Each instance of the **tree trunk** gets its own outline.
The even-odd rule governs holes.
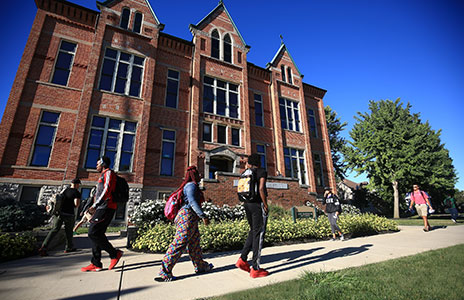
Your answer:
[[[395,218],[399,218],[399,196],[398,187],[398,183],[395,179],[392,183],[392,185],[394,192],[394,212],[393,217]]]

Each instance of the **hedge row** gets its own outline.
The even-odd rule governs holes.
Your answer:
[[[31,232],[26,232],[24,233],[18,233],[14,234],[6,233],[0,233],[0,261],[6,261],[27,256],[32,254],[35,250],[37,240],[36,239]]]
[[[326,239],[331,236],[330,226],[327,217],[321,216],[317,222],[311,219],[299,219],[295,224],[291,218],[270,219],[268,223],[265,238],[265,242],[268,246],[291,241],[318,240]],[[202,249],[208,251],[220,251],[240,249],[245,241],[248,233],[249,226],[246,220],[217,223],[213,221],[208,227],[200,223],[201,243]],[[361,215],[341,215],[338,224],[344,233],[353,236],[361,236],[390,231],[399,231],[396,223],[383,217],[370,214],[363,214]],[[157,224],[151,227],[139,230],[138,236],[136,240],[132,245],[133,249],[149,252],[161,253],[165,252],[173,239],[175,234],[175,226],[171,224]]]

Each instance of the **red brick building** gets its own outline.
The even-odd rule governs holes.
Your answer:
[[[3,116],[0,131],[0,192],[24,201],[43,203],[53,193],[76,176],[82,179],[84,198],[99,176],[95,169],[98,156],[107,155],[112,159],[112,168],[129,181],[131,189],[131,199],[127,208],[121,208],[118,218],[123,218],[134,204],[145,199],[161,198],[179,185],[188,165],[197,165],[203,174],[206,197],[217,204],[237,204],[234,181],[244,167],[243,158],[253,152],[259,153],[268,172],[270,201],[287,207],[315,199],[325,186],[335,187],[335,183],[322,99],[326,91],[303,82],[303,77],[285,44],[281,44],[275,55],[264,68],[246,61],[250,50],[222,1],[204,18],[190,28],[193,38],[189,41],[163,33],[163,27],[147,0],[110,0],[97,4],[99,11],[94,11],[63,0],[36,0],[37,12]]]

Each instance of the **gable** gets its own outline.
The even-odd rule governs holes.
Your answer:
[[[144,21],[152,24],[156,26],[161,30],[164,28],[164,24],[161,23],[156,15],[153,10],[148,0],[106,0],[108,1],[101,2],[97,1],[97,6],[101,11],[103,6],[104,7],[117,11],[117,12],[121,12],[124,7],[130,8],[132,12],[140,11],[144,16]]]
[[[267,69],[270,69],[271,67],[280,68],[281,65],[290,66],[297,71],[300,77],[303,78],[304,76],[300,71],[292,57],[285,44],[282,41],[281,45],[271,62],[267,64]]]

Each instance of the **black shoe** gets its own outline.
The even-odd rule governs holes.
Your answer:
[[[42,257],[48,256],[48,254],[46,248],[42,247],[38,250],[38,254]]]
[[[68,253],[75,252],[78,250],[75,248],[72,248],[64,250],[64,253]]]

